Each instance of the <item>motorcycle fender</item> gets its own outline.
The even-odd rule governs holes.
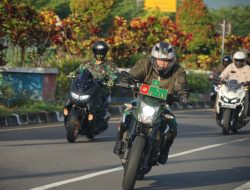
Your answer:
[[[75,107],[72,107],[71,112],[70,110],[69,118],[72,114],[73,115],[76,117],[80,117],[81,115],[81,110]]]
[[[89,116],[85,113],[83,113],[83,111],[75,107],[72,107],[72,108],[69,115],[68,120],[69,120],[71,116],[74,116],[78,118],[81,118],[81,121],[83,121]]]

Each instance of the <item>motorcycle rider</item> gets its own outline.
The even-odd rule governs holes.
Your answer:
[[[166,89],[170,91],[180,91],[180,99],[181,103],[186,104],[189,102],[189,92],[185,91],[188,85],[186,78],[186,74],[184,70],[180,65],[176,63],[176,55],[174,49],[172,45],[163,41],[161,41],[154,46],[151,52],[151,57],[149,58],[139,60],[131,69],[129,72],[129,74],[143,83],[151,84],[153,79],[161,80],[160,87]],[[165,164],[168,158],[169,150],[177,134],[177,123],[175,119],[174,119],[169,122],[170,123],[164,123],[162,127],[164,130],[168,124],[170,128],[170,135],[168,136],[166,146],[160,151],[160,155],[158,161],[160,164]],[[114,148],[113,152],[118,155],[121,153],[122,147],[123,142],[121,141],[123,136],[124,131],[126,131],[125,124],[121,123],[120,128],[118,128],[118,134],[116,142]],[[172,104],[174,100],[169,100],[168,104]]]
[[[216,88],[218,88],[216,83],[218,78],[221,73],[228,65],[232,63],[232,59],[231,56],[227,55],[225,55],[222,60],[222,64],[221,64],[214,70],[212,75],[209,76],[209,78],[212,84],[211,91],[211,106],[214,110],[216,98],[217,97],[217,93]],[[212,111],[214,111],[213,109]]]
[[[234,53],[233,58],[233,63],[232,63],[226,67],[224,71],[222,72],[220,76],[219,76],[222,81],[225,80],[237,80],[239,84],[240,83],[249,83],[250,81],[250,66],[248,65],[247,64],[247,58],[246,54],[242,51],[238,51]],[[249,100],[249,89],[247,94],[246,92],[245,103],[244,101],[245,108],[243,114],[246,116],[250,116]]]
[[[113,87],[114,83],[117,78],[116,69],[113,63],[110,62],[105,59],[109,49],[108,45],[103,41],[98,41],[93,44],[92,49],[93,54],[95,58],[86,62],[82,63],[76,71],[70,73],[71,77],[79,74],[85,70],[86,68],[90,71],[94,78],[103,81],[108,85],[104,86],[106,87],[102,93],[103,95],[103,110],[104,108],[103,117],[106,120],[108,120],[110,116],[109,110],[108,112],[109,105],[111,101],[111,88]],[[68,109],[69,111],[72,105],[70,99],[68,99],[65,105]]]

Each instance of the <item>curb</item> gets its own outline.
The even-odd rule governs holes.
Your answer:
[[[61,122],[64,120],[62,112],[40,112],[36,113],[32,113],[17,115],[19,114],[13,114],[5,116],[0,116],[0,127],[9,127],[26,125],[31,124],[38,124],[52,122]]]
[[[0,116],[0,127],[16,127],[24,125],[35,124],[47,123],[52,122],[62,122],[64,121],[63,112],[40,112],[36,113],[32,113],[17,115],[19,114],[13,114],[5,116]],[[191,103],[191,105],[184,106],[179,104],[175,102],[171,107],[172,110],[195,109],[206,108],[210,108],[210,102],[195,102]],[[121,117],[122,113],[125,108],[126,107],[122,105],[112,106],[111,104],[110,110],[111,116],[114,117]]]

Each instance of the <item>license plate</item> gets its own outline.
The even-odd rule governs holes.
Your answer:
[[[221,107],[226,108],[230,108],[235,109],[236,107],[236,105],[232,104],[222,104]]]

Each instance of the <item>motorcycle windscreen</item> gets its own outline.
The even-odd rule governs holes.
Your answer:
[[[237,80],[229,80],[226,85],[227,85],[229,91],[232,90],[230,91],[235,91],[240,88],[240,85]]]
[[[95,85],[95,82],[93,76],[89,70],[85,69],[83,72],[78,75],[73,84],[73,88],[72,90],[76,92],[82,93]]]

